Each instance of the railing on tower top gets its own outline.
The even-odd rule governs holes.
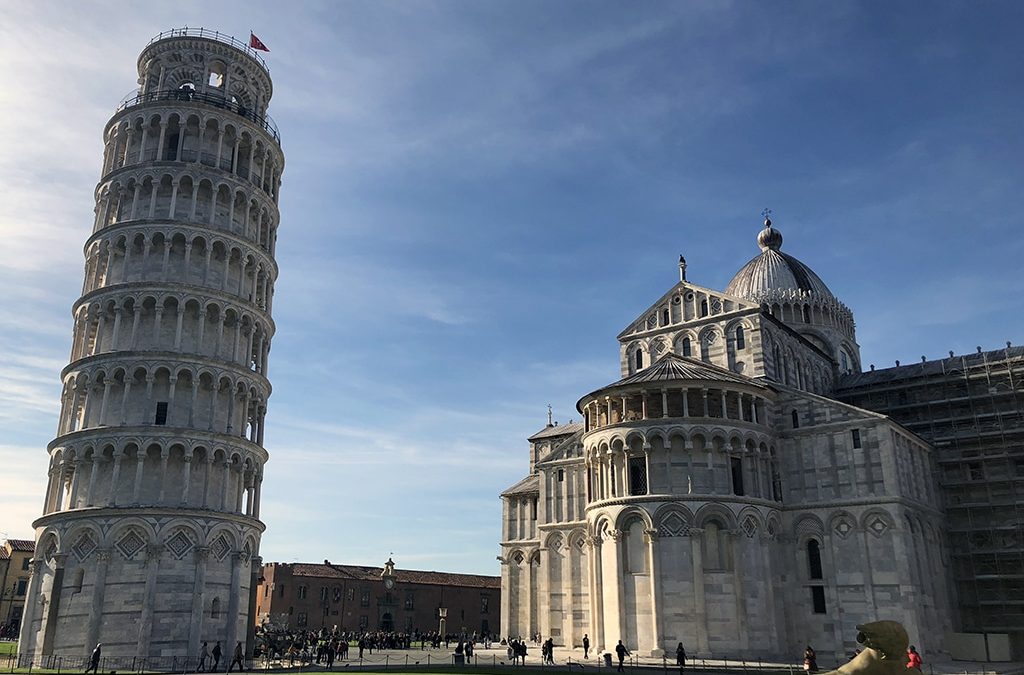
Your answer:
[[[260,116],[239,102],[226,100],[223,95],[204,93],[185,88],[144,93],[130,92],[120,103],[117,108],[117,112],[142,104],[155,101],[166,101],[199,102],[232,112],[256,124],[273,136],[280,145],[280,137],[276,124],[269,115]]]
[[[176,37],[195,37],[209,39],[229,45],[244,52],[255,60],[269,73],[270,69],[263,58],[259,55],[257,51],[251,48],[248,43],[226,34],[201,28],[191,28],[186,27],[162,32],[150,40],[147,46],[164,39]]]

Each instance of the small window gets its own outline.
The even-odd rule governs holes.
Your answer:
[[[815,580],[819,580],[823,578],[822,567],[819,544],[817,541],[812,539],[807,544],[807,550],[809,578]]]
[[[648,493],[648,484],[646,468],[646,459],[643,457],[631,457],[628,463],[629,468],[630,490],[630,495],[643,495]]]
[[[560,468],[557,473],[557,478],[558,482],[564,482],[564,469]]]
[[[30,565],[31,559],[27,557],[24,557],[22,563],[22,571],[27,571],[30,569]]]
[[[804,323],[811,323],[811,319],[810,308],[808,305],[803,305],[803,319]]]
[[[669,311],[667,308],[663,310],[662,315],[662,325],[668,325],[670,320],[670,316]]]
[[[298,599],[305,599],[307,596],[307,587],[304,585],[300,585],[297,589],[297,595]]]
[[[404,609],[409,610],[414,610],[414,592],[407,592],[405,598],[404,605]]]
[[[365,630],[368,626],[368,617],[365,615],[361,615],[359,619],[359,630]]]
[[[325,587],[321,589],[320,594],[320,600],[323,601],[327,601],[329,596],[329,590]]]
[[[279,593],[279,597],[284,597],[285,595],[285,584],[282,583],[280,586]]]
[[[708,301],[705,299],[701,301],[700,308],[700,316],[703,317],[708,316],[709,313],[708,308]]]
[[[168,414],[168,402],[158,402],[156,408],[155,425],[166,425]]]
[[[360,602],[360,606],[364,607],[368,607],[370,603],[370,592],[367,590],[363,590],[361,596]]]
[[[742,326],[736,328],[735,337],[736,350],[741,350],[745,348],[745,337],[744,330]]]
[[[795,429],[799,428],[799,416],[798,412],[794,409],[791,413],[792,428]]]
[[[289,606],[288,613],[289,615],[293,615],[294,613],[294,608],[293,606]]]
[[[353,588],[348,588],[347,591],[347,600],[350,601],[354,600],[354,595],[355,589]]]
[[[685,337],[682,342],[682,355],[685,357],[691,357],[692,355],[691,341],[689,337]]]
[[[811,595],[814,614],[825,614],[827,613],[824,588],[823,586],[811,586]]]
[[[637,370],[643,369],[643,354],[642,350],[638,348],[635,353],[635,366]]]
[[[303,628],[307,626],[308,620],[307,614],[303,612],[298,613],[296,625],[300,628]]]
[[[489,596],[481,596],[481,614],[489,614]]]
[[[743,479],[743,471],[742,458],[738,457],[731,457],[730,460],[733,488],[733,494],[740,496],[745,495]]]
[[[854,428],[851,432],[853,448],[862,448],[861,441],[860,431]]]

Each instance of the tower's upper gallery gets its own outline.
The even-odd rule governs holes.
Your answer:
[[[138,62],[140,95],[151,97],[165,91],[190,91],[201,98],[210,97],[223,100],[225,106],[241,110],[244,117],[248,113],[264,119],[273,91],[268,68],[264,60],[244,43],[230,36],[200,28],[191,30],[187,28],[164,32],[153,38],[140,55]]]
[[[745,264],[732,279],[725,290],[726,293],[756,302],[771,300],[777,292],[794,291],[812,293],[823,298],[835,299],[835,297],[816,273],[796,258],[781,251],[783,239],[781,232],[773,227],[770,219],[766,219],[764,229],[758,234],[757,241],[762,252]]]

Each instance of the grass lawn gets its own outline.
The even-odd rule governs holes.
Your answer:
[[[12,654],[16,653],[17,646],[17,642],[11,641],[0,641],[0,655],[5,655]]]

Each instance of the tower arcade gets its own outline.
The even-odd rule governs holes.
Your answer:
[[[104,657],[142,657],[158,668],[197,654],[201,643],[220,641],[226,650],[251,640],[247,633],[260,567],[260,491],[267,454],[262,441],[270,387],[266,365],[275,328],[270,311],[278,270],[274,255],[279,215],[277,204],[284,160],[276,127],[266,112],[273,88],[267,64],[241,41],[200,28],[162,32],[144,48],[138,59],[139,90],[122,102],[104,129],[104,154],[92,231],[84,247],[86,262],[82,295],[73,307],[74,329],[69,365],[62,371],[61,409],[56,437],[49,445],[49,481],[41,518],[35,521],[36,547],[19,647],[21,654],[85,656],[101,641]]]

